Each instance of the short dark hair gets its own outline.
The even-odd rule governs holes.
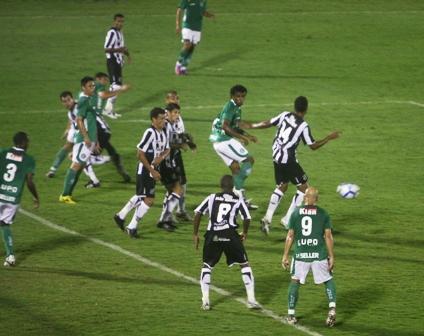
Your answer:
[[[169,103],[165,108],[165,110],[170,111],[175,110],[173,109],[177,109],[180,110],[180,106],[178,104],[174,103]]]
[[[177,91],[175,90],[170,90],[167,92],[167,96],[174,95],[178,95]]]
[[[247,93],[247,88],[242,85],[238,84],[234,86],[230,89],[230,95],[233,96],[237,93]]]
[[[82,78],[81,81],[81,86],[85,86],[88,82],[93,81],[94,81],[94,78],[90,76],[86,76]]]
[[[28,135],[24,132],[20,131],[21,132],[17,132],[13,137],[13,142],[15,146],[19,146],[24,145],[29,141]]]
[[[306,112],[308,108],[308,102],[307,98],[303,96],[300,96],[295,99],[294,106],[295,112],[297,112],[306,113]]]
[[[159,107],[157,107],[153,108],[150,112],[150,118],[152,119],[156,119],[159,115],[167,113],[165,111],[165,110]]]
[[[114,15],[114,20],[116,20],[118,18],[124,18],[124,15],[120,13],[118,13]]]
[[[230,175],[225,175],[221,178],[220,183],[220,187],[224,190],[232,190],[234,186],[233,177]]]
[[[107,74],[103,72],[98,72],[95,74],[95,78],[109,78],[108,74]]]
[[[72,99],[73,97],[73,96],[71,92],[69,91],[64,91],[60,94],[59,98],[60,96],[60,99],[70,96]]]

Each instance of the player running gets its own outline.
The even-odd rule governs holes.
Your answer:
[[[288,183],[290,182],[297,186],[297,191],[293,198],[289,208],[285,216],[281,219],[281,223],[286,229],[291,214],[296,207],[302,204],[305,190],[308,188],[308,177],[298,162],[296,155],[296,151],[297,147],[301,141],[314,151],[334,139],[337,139],[340,135],[340,131],[334,131],[321,140],[315,141],[311,133],[308,123],[304,120],[308,107],[308,101],[306,97],[300,96],[295,99],[294,106],[295,112],[283,112],[277,116],[269,120],[256,123],[245,123],[245,128],[256,129],[262,129],[274,126],[278,128],[272,145],[274,172],[276,187],[270,199],[266,214],[261,221],[261,230],[266,234],[268,234],[273,215],[280,202],[288,188]]]
[[[27,186],[33,197],[34,205],[35,209],[39,207],[39,199],[36,187],[33,181],[33,176],[35,172],[35,162],[32,156],[26,153],[29,143],[29,139],[26,133],[19,132],[14,135],[13,139],[14,147],[7,149],[0,149],[0,226],[6,250],[6,258],[3,266],[14,266],[16,262],[14,253],[11,226],[18,210],[22,193],[24,188],[24,182],[26,182]]]
[[[329,310],[326,322],[327,326],[334,326],[336,319],[336,289],[332,274],[332,270],[334,266],[334,258],[332,228],[330,218],[326,211],[317,205],[318,197],[318,189],[309,186],[305,193],[305,204],[295,209],[290,218],[282,262],[283,269],[287,269],[289,262],[289,252],[292,245],[295,244],[294,254],[292,258],[290,271],[292,276],[292,280],[289,286],[288,297],[288,313],[287,322],[290,324],[296,324],[295,309],[298,298],[298,293],[300,284],[305,284],[305,280],[311,268],[315,284],[325,284],[326,292],[329,303]]]
[[[251,309],[260,309],[261,307],[255,298],[253,273],[248,261],[247,255],[242,242],[247,239],[247,235],[251,217],[243,198],[238,197],[233,191],[233,177],[229,175],[225,175],[221,179],[220,183],[222,192],[209,195],[203,201],[195,210],[193,238],[196,250],[198,248],[200,239],[199,236],[199,228],[202,215],[209,214],[209,221],[205,235],[205,240],[203,248],[203,266],[201,270],[200,281],[202,296],[202,310],[210,310],[209,290],[211,281],[211,273],[214,267],[219,261],[223,252],[226,256],[227,265],[230,267],[235,264],[239,264],[241,269],[242,279],[244,283],[247,295],[247,306]],[[243,220],[243,226],[242,233],[238,234],[237,230],[238,226],[236,219],[239,213]]]
[[[254,160],[243,145],[248,145],[250,141],[257,142],[257,138],[241,129],[250,127],[252,125],[241,120],[241,107],[244,103],[247,93],[247,89],[241,85],[236,85],[231,88],[230,93],[231,98],[224,106],[222,110],[215,119],[212,126],[212,131],[209,137],[209,141],[211,141],[216,152],[230,169],[234,178],[234,191],[240,198],[244,198],[244,184],[247,177],[251,174]],[[253,210],[259,207],[247,201],[248,208]]]

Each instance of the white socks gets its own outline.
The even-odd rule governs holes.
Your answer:
[[[202,301],[205,305],[205,303],[209,303],[209,289],[211,281],[211,275],[212,269],[204,265],[202,269],[201,268],[200,283],[202,294]]]
[[[242,275],[242,279],[245,285],[247,296],[248,303],[249,302],[256,302],[254,290],[254,280],[253,273],[251,267],[243,267],[241,270]]]
[[[292,201],[288,210],[287,211],[286,215],[284,217],[285,221],[288,223],[289,220],[291,215],[296,207],[300,206],[302,204],[304,197],[305,194],[302,192],[298,190],[297,190],[296,194],[293,196]]]
[[[284,194],[279,188],[276,188],[273,192],[273,194],[271,195],[267,211],[265,217],[268,222],[271,223],[273,215],[279,204]]]
[[[84,167],[84,172],[90,179],[94,184],[98,184],[100,182],[95,173],[91,163]]]
[[[128,214],[131,210],[139,205],[142,200],[141,200],[139,196],[135,195],[131,197],[131,198],[121,210],[121,211],[118,212],[118,216],[122,219],[125,219]]]
[[[135,211],[131,221],[128,226],[129,229],[136,229],[139,221],[148,211],[151,208],[145,204],[143,200],[138,206]]]
[[[178,204],[180,200],[180,196],[176,193],[173,192],[168,196],[166,201],[163,206],[163,210],[159,220],[162,221],[170,220],[171,215],[173,211]]]
[[[182,193],[180,197],[180,199],[178,205],[177,212],[180,213],[184,213],[186,212],[185,205],[185,198],[187,187],[187,185],[185,184],[183,185],[182,186]]]

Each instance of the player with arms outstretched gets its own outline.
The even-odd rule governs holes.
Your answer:
[[[295,209],[289,220],[289,229],[286,239],[282,261],[282,266],[286,269],[289,265],[289,252],[293,243],[295,246],[294,253],[292,258],[290,271],[292,276],[292,280],[289,286],[288,299],[288,313],[287,322],[294,325],[297,321],[295,314],[295,309],[298,298],[300,284],[305,284],[305,280],[310,269],[312,269],[315,284],[320,284],[324,283],[329,303],[329,310],[326,322],[327,326],[334,326],[336,319],[336,289],[332,274],[332,270],[334,266],[334,258],[332,228],[330,218],[326,211],[317,205],[318,197],[318,190],[313,187],[309,187],[305,193],[305,204]]]

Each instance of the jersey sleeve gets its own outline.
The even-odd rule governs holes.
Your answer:
[[[150,128],[145,131],[141,140],[137,146],[138,149],[146,153],[150,145],[154,138],[153,130]]]
[[[238,208],[241,217],[243,220],[247,219],[251,219],[251,216],[247,206],[244,200],[242,199],[240,199],[239,206],[239,210]]]
[[[287,112],[284,112],[282,113],[277,116],[276,116],[270,120],[271,124],[274,126],[279,127],[281,124],[284,118],[287,114]]]
[[[78,105],[76,113],[76,116],[79,117],[85,118],[87,117],[87,113],[88,107],[89,106],[88,99],[86,99],[84,98],[86,97],[82,98],[78,101]]]
[[[213,195],[209,195],[209,196],[205,198],[202,202],[194,211],[195,213],[199,213],[205,215],[203,214],[209,213],[209,203],[210,197]]]
[[[228,120],[230,121],[232,120],[234,116],[234,112],[231,110],[230,105],[231,104],[227,104],[224,108],[222,112],[221,118],[222,122],[222,124],[224,120]]]
[[[309,125],[308,126],[307,124],[302,133],[302,140],[304,144],[308,145],[312,145],[315,141],[312,135]]]
[[[116,34],[114,30],[112,29],[110,29],[107,33],[105,40],[104,48],[107,49],[111,48],[112,45],[114,45],[116,37]]]

